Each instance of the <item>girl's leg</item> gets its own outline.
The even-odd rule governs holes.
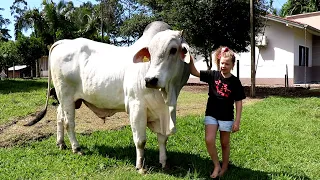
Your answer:
[[[215,178],[218,176],[221,169],[219,162],[218,155],[216,147],[216,135],[218,127],[218,125],[214,125],[210,124],[205,126],[205,139],[207,150],[214,164],[214,168],[213,172],[210,177]]]
[[[221,172],[220,170],[219,176],[221,176],[227,171],[229,162],[230,150],[230,132],[224,131],[220,131],[220,140],[222,151],[222,165]]]

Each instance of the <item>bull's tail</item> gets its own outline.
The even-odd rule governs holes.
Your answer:
[[[48,85],[47,90],[46,103],[44,109],[37,114],[36,117],[26,124],[23,125],[26,126],[31,126],[37,123],[38,122],[46,115],[48,104],[49,99],[50,95],[50,90],[51,76],[50,61],[51,53],[54,47],[55,47],[60,44],[61,44],[62,41],[58,41],[54,43],[51,47],[49,51],[48,62]]]

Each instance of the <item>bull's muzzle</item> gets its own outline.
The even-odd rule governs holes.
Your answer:
[[[147,89],[148,88],[157,88],[158,80],[158,78],[152,77],[153,78],[146,77],[145,80]]]

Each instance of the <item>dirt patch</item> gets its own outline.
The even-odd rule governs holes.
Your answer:
[[[30,115],[26,117],[15,120],[10,123],[0,126],[0,147],[10,147],[16,145],[20,145],[30,141],[38,140],[46,138],[56,133],[56,106],[49,106],[46,116],[39,122],[31,127],[27,127],[23,126],[33,118],[35,114]],[[103,130],[118,129],[129,124],[128,115],[124,112],[118,113],[111,117],[106,118],[105,122],[101,119],[96,116],[92,111],[85,106],[81,106],[81,108],[76,111],[76,115],[75,119],[76,123],[76,132],[83,134],[89,134],[94,131]]]
[[[44,139],[56,133],[56,106],[49,106],[46,116],[39,122],[33,126],[29,127],[22,126],[31,120],[35,114],[34,114],[14,120],[7,124],[0,126],[0,147],[9,147],[23,144],[27,142]],[[82,134],[91,134],[93,131],[102,130],[119,129],[125,126],[129,125],[129,121],[128,116],[125,112],[117,113],[111,117],[107,118],[105,122],[99,118],[89,109],[84,105],[78,110],[76,110],[76,132]],[[309,90],[302,88],[291,88],[284,91],[284,88],[256,87],[256,98],[249,98],[250,92],[250,87],[245,87],[245,90],[247,97],[244,101],[244,104],[251,104],[261,100],[263,98],[272,95],[283,96],[298,97],[315,96],[320,97],[320,91],[314,90]],[[204,112],[205,107],[205,103],[195,104],[195,103],[187,107],[178,105],[177,110],[177,116],[183,116],[189,114],[199,114]],[[188,85],[183,88],[184,91],[199,92],[207,92],[208,88],[207,85]]]

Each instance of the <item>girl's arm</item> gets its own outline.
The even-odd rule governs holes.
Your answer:
[[[240,127],[240,123],[242,111],[242,100],[238,101],[235,102],[236,108],[236,117],[235,121],[233,125],[232,131],[235,132],[239,131]]]
[[[190,69],[190,72],[193,76],[200,77],[200,73],[199,72],[196,68],[194,64],[192,56],[191,56],[189,65]]]

